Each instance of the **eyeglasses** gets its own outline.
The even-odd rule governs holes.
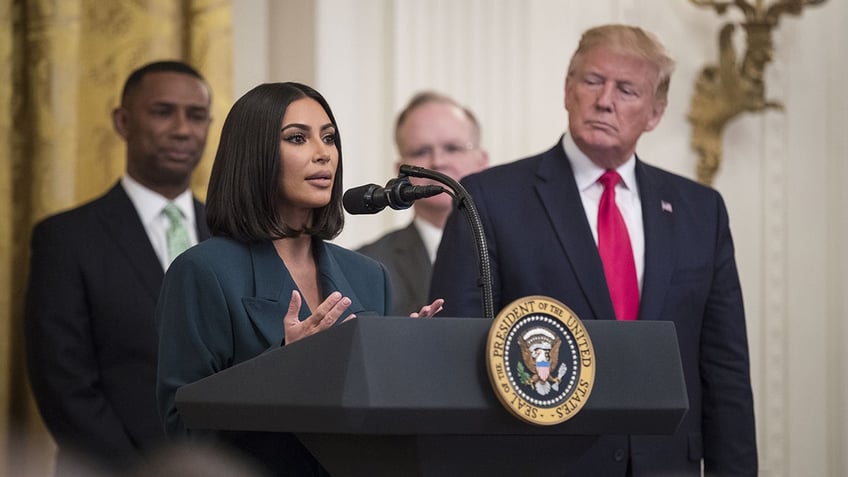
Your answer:
[[[436,146],[428,145],[412,150],[402,154],[402,157],[407,159],[418,160],[435,157],[437,153],[449,157],[458,156],[464,154],[469,151],[476,149],[475,145],[469,142],[470,143],[447,143]]]

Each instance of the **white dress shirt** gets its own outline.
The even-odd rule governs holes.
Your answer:
[[[170,224],[169,220],[162,212],[163,208],[170,202],[167,198],[145,187],[125,173],[121,180],[122,185],[134,206],[146,231],[151,244],[159,259],[165,271],[170,264],[166,236],[166,232]],[[196,222],[192,192],[188,189],[173,200],[182,213],[190,242],[193,246],[198,243]]]
[[[616,204],[620,211],[627,228],[633,252],[640,293],[642,288],[644,269],[644,259],[645,245],[641,203],[635,175],[635,156],[631,156],[625,163],[616,170],[622,179],[615,188]],[[564,150],[570,162],[585,211],[596,245],[598,241],[597,220],[600,199],[603,192],[603,185],[597,181],[606,170],[598,166],[585,154],[577,147],[570,135],[565,133],[562,143]]]
[[[431,263],[435,261],[438,248],[442,235],[443,230],[437,227],[423,219],[415,216],[413,222],[423,242]]]

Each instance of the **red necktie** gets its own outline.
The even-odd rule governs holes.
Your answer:
[[[639,299],[639,292],[634,257],[628,232],[624,221],[615,201],[615,188],[621,178],[615,170],[607,170],[598,181],[605,187],[600,200],[598,215],[598,246],[610,294],[617,319],[622,320],[634,320],[638,317]]]

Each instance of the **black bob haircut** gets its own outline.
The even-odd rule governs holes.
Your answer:
[[[261,84],[244,94],[232,107],[223,124],[220,141],[211,172],[206,201],[207,221],[212,235],[228,237],[237,241],[247,243],[291,237],[307,234],[325,240],[334,239],[342,230],[344,219],[342,204],[342,164],[341,141],[338,127],[330,106],[321,94],[309,86],[294,82]],[[290,103],[303,98],[311,98],[321,105],[335,128],[335,145],[339,158],[332,187],[330,202],[325,206],[314,210],[312,224],[304,229],[294,229],[281,221],[277,210],[280,196],[280,130],[284,115]]]

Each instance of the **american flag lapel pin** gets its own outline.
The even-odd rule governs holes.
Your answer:
[[[672,204],[668,202],[669,201],[661,200],[661,208],[664,212],[671,213],[673,212]]]

